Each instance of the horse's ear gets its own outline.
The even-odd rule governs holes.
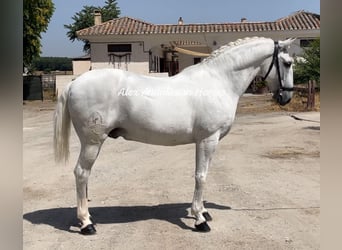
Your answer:
[[[295,38],[289,38],[283,41],[279,41],[279,47],[282,48],[287,48],[297,39]]]

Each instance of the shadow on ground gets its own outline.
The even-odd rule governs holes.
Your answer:
[[[194,217],[188,215],[188,210],[192,205],[189,203],[177,203],[173,204],[163,204],[152,206],[123,206],[101,207],[96,207],[88,208],[96,224],[128,223],[147,220],[154,219],[167,221],[178,226],[183,229],[192,230],[194,229],[186,225],[181,219],[185,218],[188,219],[194,219]],[[78,221],[76,217],[76,208],[53,208],[51,209],[39,210],[24,214],[23,218],[33,224],[44,224],[49,225],[57,229],[70,232],[77,232],[69,228],[72,226],[78,226]],[[230,207],[208,202],[209,203],[205,203],[205,207],[209,209],[214,209],[227,210],[231,209]]]

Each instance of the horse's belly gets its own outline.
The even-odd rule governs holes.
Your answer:
[[[194,143],[194,139],[191,133],[182,132],[178,131],[176,132],[170,133],[159,131],[153,131],[145,129],[139,128],[130,129],[124,128],[119,128],[112,130],[108,135],[113,138],[122,137],[127,140],[130,140],[144,143],[157,145],[172,146],[184,144]]]

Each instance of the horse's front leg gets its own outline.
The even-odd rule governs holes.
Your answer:
[[[88,209],[88,204],[87,189],[88,179],[90,175],[91,171],[91,167],[92,167],[98,155],[99,151],[101,147],[101,144],[82,144],[80,155],[78,161],[74,170],[75,180],[76,178],[77,203],[77,216],[81,223],[81,233],[86,235],[93,234],[97,231],[96,230],[92,222]]]
[[[211,220],[211,217],[208,212],[205,208],[203,202],[203,193],[205,186],[208,170],[211,160],[213,154],[215,150],[219,140],[219,133],[217,133],[196,143],[196,161],[195,184],[195,189],[194,194],[191,211],[196,218],[195,226],[197,230],[204,232],[210,231],[210,227],[208,226],[207,221]]]

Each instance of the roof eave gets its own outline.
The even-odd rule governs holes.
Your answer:
[[[181,25],[173,24],[150,24],[137,19],[125,17],[111,20],[96,26],[94,26],[80,30],[76,32],[78,38],[90,40],[94,37],[113,36],[130,36],[135,35],[139,36],[144,35],[165,35],[169,34],[176,35],[180,35],[202,33],[252,32],[259,32],[285,30],[311,30],[311,27],[319,27],[319,14],[310,13],[303,11],[298,11],[288,16],[275,21],[257,22],[247,22],[225,23],[203,24],[185,24]],[[304,24],[302,19],[297,19],[297,16],[306,15],[315,15],[315,17],[310,19],[313,23],[309,24],[305,23],[308,19],[304,20]],[[119,25],[124,25],[124,27],[111,29],[105,25],[110,24],[110,22],[114,22]],[[219,30],[214,30],[219,26],[220,26]],[[309,28],[302,27],[303,25],[309,27]],[[129,27],[129,29],[125,29],[125,27]],[[214,26],[216,28],[212,30]]]

